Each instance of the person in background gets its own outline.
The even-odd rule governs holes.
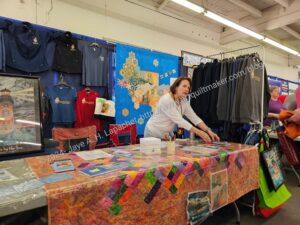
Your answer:
[[[157,105],[156,111],[149,120],[146,125],[144,133],[144,137],[154,137],[164,139],[166,135],[173,134],[173,131],[176,125],[189,131],[193,133],[202,138],[205,142],[218,141],[220,140],[218,136],[198,117],[191,107],[189,102],[187,99],[191,89],[191,79],[184,77],[180,77],[172,84],[170,88],[170,92],[161,97]],[[195,126],[194,126],[183,118],[183,116],[187,117]]]
[[[288,122],[293,122],[299,124],[300,124],[300,88],[299,86],[296,90],[295,94],[296,98],[297,105],[297,109],[294,111],[295,113],[293,116],[288,119]]]
[[[264,122],[264,126],[271,126],[271,123],[274,121],[278,121],[279,117],[279,114],[281,110],[286,109],[282,103],[278,100],[279,94],[279,88],[275,86],[274,86],[270,88],[271,96],[271,98],[269,102],[269,108],[268,117]]]

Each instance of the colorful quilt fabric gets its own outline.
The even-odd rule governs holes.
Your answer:
[[[175,155],[168,155],[163,148],[161,155],[146,155],[139,152],[137,145],[118,148],[104,149],[107,153],[114,155],[114,157],[100,160],[85,161],[75,154],[58,155],[54,158],[50,156],[43,156],[26,159],[28,163],[37,177],[48,176],[55,173],[50,163],[54,160],[71,159],[75,167],[75,171],[66,172],[75,178],[45,185],[48,197],[48,204],[49,224],[70,225],[113,224],[132,225],[140,224],[147,225],[159,224],[166,225],[186,224],[187,219],[186,212],[187,193],[199,190],[210,190],[211,174],[220,171],[227,170],[228,182],[226,186],[228,190],[228,204],[247,193],[259,187],[258,171],[259,165],[259,155],[256,147],[237,144],[231,144],[224,146],[218,146],[218,152],[214,151],[210,156],[207,152],[201,155],[201,148],[206,146],[197,143],[200,151],[188,151],[189,143],[184,146],[177,146]],[[83,174],[79,171],[90,166],[115,164],[114,163],[129,164],[126,168],[92,177]],[[129,152],[131,154],[114,154],[115,151],[119,152],[120,150]]]

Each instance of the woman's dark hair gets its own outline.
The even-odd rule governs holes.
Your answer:
[[[170,86],[170,92],[173,94],[177,93],[176,92],[176,88],[180,85],[183,80],[187,80],[189,82],[190,86],[190,92],[191,90],[192,82],[190,78],[186,77],[179,77],[181,78],[176,79],[174,83]]]

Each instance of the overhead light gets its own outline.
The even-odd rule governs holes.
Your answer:
[[[297,56],[300,57],[300,53],[279,43],[275,41],[265,37],[262,35],[255,32],[229,20],[210,11],[206,10],[202,7],[186,0],[171,0],[174,2],[192,10],[201,14],[202,13],[207,17],[213,20],[223,24],[227,26],[237,30],[250,36],[263,41],[267,43],[283,50],[287,52]]]
[[[268,38],[264,38],[263,41],[267,43],[283,50],[297,56],[300,56],[300,53],[296,51],[281,44],[273,40]]]
[[[202,13],[206,10],[200,6],[186,0],[171,0],[176,3],[192,10],[199,13]]]
[[[218,22],[230,27],[244,33],[257,39],[262,40],[264,38],[263,35],[261,35],[248,29],[233,22],[212,12],[208,11],[207,11],[203,14],[207,17]]]

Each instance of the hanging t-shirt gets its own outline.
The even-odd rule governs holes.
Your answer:
[[[81,74],[82,72],[82,53],[79,51],[78,46],[78,40],[75,38],[73,38],[71,33],[69,32],[65,32],[64,34],[55,39],[56,46],[55,48],[54,59],[52,69],[60,72],[67,73]]]
[[[5,70],[5,49],[4,38],[4,34],[2,30],[0,30],[0,71],[3,70]]]
[[[47,45],[51,39],[54,35],[54,33],[35,29],[30,23],[24,22],[20,25],[8,24],[5,30],[6,62],[7,65],[11,67],[22,71],[35,73],[45,71],[49,69],[46,57],[46,53]]]
[[[108,84],[108,50],[106,47],[100,46],[99,47],[93,46],[84,46],[83,49],[83,68],[82,79],[83,85],[90,86],[107,86]]]
[[[97,92],[93,90],[88,90],[82,90],[77,92],[76,111],[76,118],[75,127],[84,127],[92,125],[96,125],[97,130],[101,130],[101,127],[100,120],[94,118],[94,114],[96,98],[100,96],[98,94]]]
[[[45,95],[50,101],[51,106],[52,110],[52,122],[55,123],[74,123],[75,119],[75,102],[77,97],[76,93],[76,89],[74,87],[66,86],[62,86],[56,85],[46,90]]]

